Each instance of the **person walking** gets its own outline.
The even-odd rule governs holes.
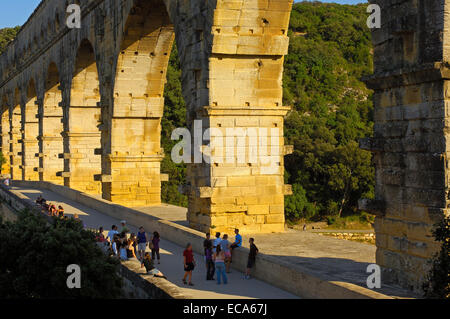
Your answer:
[[[156,231],[153,233],[151,251],[152,255],[152,259],[155,260],[155,256],[157,257],[158,263],[159,265],[160,263],[160,245],[159,247],[160,241],[160,236],[158,232]]]
[[[220,243],[221,251],[223,251],[225,258],[226,273],[230,273],[230,267],[231,257],[230,244],[228,240],[228,235],[224,233],[222,241]]]
[[[195,267],[195,261],[192,249],[192,244],[188,243],[183,253],[183,261],[185,274],[182,280],[184,284],[189,284],[189,286],[195,286],[192,282],[192,273]],[[188,277],[188,283],[186,280]]]
[[[205,253],[205,257],[207,273],[206,280],[214,280],[215,266],[214,260],[213,259],[213,255],[212,242],[210,241],[206,241]]]
[[[221,245],[216,246],[216,251],[213,256],[213,257],[215,264],[216,273],[217,279],[217,284],[220,285],[221,283],[221,278],[223,279],[223,283],[227,285],[228,281],[227,276],[225,270],[225,255],[223,251],[221,249]]]
[[[142,261],[144,258],[145,252],[147,245],[148,240],[147,239],[145,231],[143,226],[142,225],[139,229],[137,236],[138,244],[138,256],[140,261]]]
[[[250,274],[251,270],[255,265],[256,261],[256,257],[259,251],[255,244],[254,243],[254,238],[250,238],[249,241],[250,246],[250,250],[248,258],[246,273],[244,278],[246,279],[250,279]]]

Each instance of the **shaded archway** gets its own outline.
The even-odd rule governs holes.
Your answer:
[[[123,38],[118,57],[114,91],[114,103],[113,116],[111,120],[111,154],[106,161],[111,179],[103,181],[103,194],[106,199],[132,206],[139,206],[161,204],[161,181],[160,166],[163,156],[163,151],[160,146],[161,132],[161,120],[164,104],[163,92],[166,81],[166,72],[174,37],[174,30],[162,0],[151,1],[136,1],[135,7],[132,8],[125,25]]]
[[[93,48],[91,44],[88,40],[83,40],[78,48],[72,82],[70,98],[70,106],[68,112],[68,130],[64,132],[65,143],[64,156],[64,184],[72,188],[89,193],[101,193],[101,183],[94,181],[94,175],[101,174],[101,157],[95,154],[95,150],[101,147],[100,139],[101,135],[98,128],[101,118],[101,109],[98,105],[100,101],[99,83],[97,66]]]
[[[39,153],[39,146],[38,142],[39,128],[38,111],[36,87],[33,78],[29,82],[27,89],[27,93],[23,115],[23,135],[22,144],[23,166],[22,173],[23,171],[23,179],[35,181],[39,180],[38,168],[39,166],[39,158],[35,155]]]
[[[10,154],[11,175],[12,179],[22,179],[22,173],[21,169],[22,161],[22,147],[21,143],[22,137],[22,115],[21,104],[20,91],[17,87],[14,92],[13,104],[11,108],[10,117]]]
[[[62,120],[63,114],[63,110],[60,104],[62,101],[62,93],[60,89],[60,81],[58,69],[55,63],[51,63],[48,69],[47,78],[45,84],[45,91],[42,109],[42,115],[40,116],[39,149],[39,179],[42,181],[49,181],[58,184],[63,184],[63,180],[61,176],[56,175],[64,170],[64,164],[63,159],[58,155],[63,153],[63,136],[62,138],[63,126]]]

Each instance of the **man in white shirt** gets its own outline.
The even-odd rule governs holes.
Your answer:
[[[221,241],[222,241],[220,237],[221,233],[219,232],[216,233],[216,238],[213,243],[213,250],[214,254],[216,251],[216,247],[220,245]]]
[[[107,239],[110,244],[113,240],[115,234],[118,234],[117,227],[116,225],[112,225],[112,230],[109,231],[107,235]]]

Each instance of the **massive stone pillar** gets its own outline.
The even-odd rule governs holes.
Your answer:
[[[283,132],[283,120],[289,108],[282,105],[282,77],[284,56],[287,52],[289,39],[287,35],[292,0],[276,1],[201,1],[167,2],[169,11],[176,28],[176,39],[183,73],[182,77],[183,91],[187,106],[187,120],[192,138],[192,163],[188,165],[188,180],[184,190],[189,197],[188,219],[191,226],[202,231],[219,231],[231,233],[236,226],[246,233],[269,232],[279,232],[284,230],[284,195],[290,194],[290,187],[283,184],[284,163],[283,157],[290,149],[284,145]],[[207,151],[208,140],[201,141],[203,133],[212,138],[214,161],[202,160],[201,151]]]
[[[40,128],[39,135],[39,179],[42,181],[48,181],[57,184],[63,184],[63,179],[58,172],[64,171],[64,161],[59,156],[63,151],[63,139],[62,135],[63,129],[63,110],[61,105],[62,99],[58,70],[55,64],[51,63],[49,68],[45,85],[45,94],[42,107],[39,113]]]
[[[17,88],[14,93],[14,99],[13,104],[11,108],[10,115],[10,154],[11,177],[12,179],[21,180],[23,176],[22,175],[22,144],[21,146],[23,129],[22,126],[22,116],[21,103],[20,92]]]
[[[38,103],[34,80],[30,80],[27,91],[27,96],[22,119],[23,119],[23,128],[22,151],[23,162],[22,166],[23,179],[29,181],[35,181],[39,180],[39,175],[38,171],[39,163],[39,158],[35,155],[39,153],[38,137],[39,133]]]
[[[69,111],[64,113],[69,116],[65,121],[68,125],[63,133],[64,141],[64,152],[63,154],[65,171],[61,174],[64,178],[64,185],[88,193],[97,194],[101,194],[101,186],[100,182],[94,180],[94,176],[101,173],[101,158],[95,151],[100,148],[101,134],[98,127],[101,122],[101,115],[99,85],[97,67],[93,47],[87,40],[83,40],[78,50],[71,89],[70,104]]]
[[[137,1],[131,11],[126,22],[124,20],[124,33],[117,62],[114,92],[114,105],[112,115],[106,126],[110,128],[108,141],[109,147],[104,144],[102,149],[103,155],[103,173],[98,179],[102,181],[104,198],[128,206],[137,206],[156,205],[161,203],[161,181],[160,164],[164,156],[160,145],[161,133],[161,119],[163,115],[164,99],[163,95],[166,78],[166,72],[174,37],[174,31],[163,2],[154,0],[152,1]],[[163,180],[167,177],[163,175]]]
[[[377,214],[375,222],[377,252],[376,260],[383,270],[382,282],[395,282],[419,291],[428,267],[426,262],[439,247],[431,235],[432,225],[448,213],[448,200],[449,100],[450,72],[448,65],[450,56],[449,1],[437,0],[415,0],[398,2],[385,0],[371,1],[380,5],[382,24],[381,29],[373,29],[374,59],[374,73],[367,81],[368,86],[374,90],[374,113],[375,121],[373,138],[362,140],[361,147],[373,151],[376,168],[376,179],[375,200],[363,200],[360,206]]]

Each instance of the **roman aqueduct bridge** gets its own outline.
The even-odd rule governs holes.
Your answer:
[[[282,105],[282,78],[284,57],[288,50],[288,25],[293,0],[43,0],[0,59],[1,143],[2,151],[10,160],[10,173],[13,179],[51,182],[89,193],[101,194],[104,199],[128,206],[160,205],[161,185],[168,177],[159,169],[165,152],[160,146],[161,124],[164,107],[163,94],[169,57],[175,39],[182,70],[182,89],[187,108],[187,124],[194,137],[194,120],[201,120],[203,129],[250,128],[276,128],[280,152],[271,155],[277,168],[267,175],[260,163],[199,163],[187,165],[187,180],[183,190],[189,196],[188,219],[192,227],[204,231],[230,231],[237,226],[245,233],[284,231],[284,196],[291,193],[289,185],[284,184],[283,156],[292,152],[292,147],[283,144],[283,119],[290,108]],[[366,80],[369,86],[374,89],[375,117],[374,137],[361,142],[361,147],[373,151],[376,167],[376,200],[361,200],[361,207],[376,213],[377,263],[384,267],[389,278],[416,287],[424,273],[425,261],[438,247],[428,233],[434,222],[446,214],[448,202],[447,153],[448,80],[450,74],[447,68],[450,49],[447,42],[449,0],[417,0],[403,1],[377,0],[382,9],[382,28],[373,30],[374,56],[374,75]],[[81,5],[81,28],[68,28],[66,8],[73,3]],[[248,149],[248,143],[237,147]]]

